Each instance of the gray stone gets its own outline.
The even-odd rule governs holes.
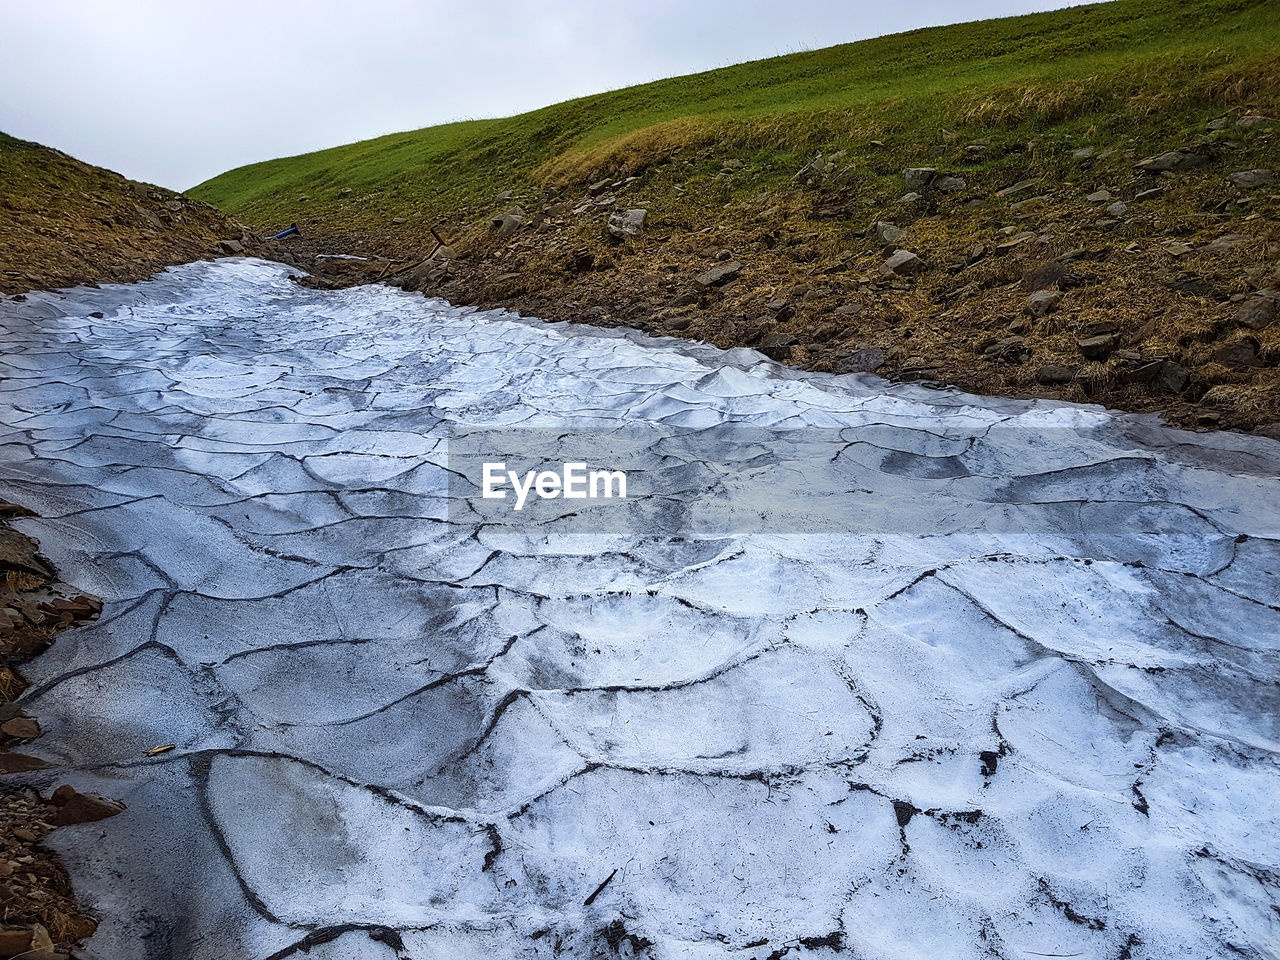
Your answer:
[[[589,185],[587,189],[589,193],[593,195],[598,194],[604,191],[610,186],[611,182],[610,178],[606,178]]]
[[[1109,356],[1117,343],[1117,337],[1109,332],[1085,338],[1077,342],[1081,352],[1088,360],[1102,360]]]
[[[1123,201],[1117,201],[1110,204],[1105,208],[1107,213],[1111,214],[1113,216],[1120,216],[1127,212],[1128,207]]]
[[[620,240],[628,240],[637,238],[642,234],[647,211],[641,207],[622,212],[610,214],[606,228],[611,236]]]
[[[968,188],[967,181],[960,177],[946,175],[938,177],[932,181],[931,186],[941,192],[948,193],[960,192]]]
[[[1101,189],[1085,197],[1088,202],[1097,204],[1104,203],[1110,200],[1112,195],[1107,189]]]
[[[899,202],[911,204],[917,202],[921,196],[918,192],[908,192],[901,197]]]
[[[937,173],[936,168],[921,167],[919,168],[908,168],[904,170],[904,180],[906,188],[910,191],[920,190],[926,186],[933,180]]]
[[[740,262],[730,261],[713,267],[696,277],[694,281],[699,287],[706,289],[723,285],[733,280],[741,273],[743,266]]]
[[[1086,147],[1077,148],[1072,151],[1072,157],[1078,159],[1086,159],[1092,157],[1095,153],[1095,148],[1091,146],[1084,146]]]
[[[1068,277],[1069,272],[1066,264],[1056,260],[1039,264],[1027,270],[1022,277],[1020,285],[1023,290],[1031,292],[1045,290],[1057,286]]]
[[[1257,426],[1252,430],[1253,434],[1269,438],[1275,440],[1280,440],[1280,421],[1277,421]]]
[[[1044,385],[1058,385],[1070,382],[1074,379],[1077,368],[1063,365],[1051,365],[1040,368],[1036,373],[1037,382]]]
[[[1245,189],[1255,189],[1268,186],[1274,181],[1273,173],[1266,169],[1255,169],[1233,173],[1228,177],[1235,186]]]
[[[1036,234],[1029,231],[1024,231],[1011,236],[1006,240],[996,245],[995,250],[998,253],[1004,253],[1036,238]]]
[[[219,241],[219,247],[221,251],[229,255],[239,254],[244,252],[244,246],[240,241],[232,239],[224,239]]]
[[[1159,389],[1169,393],[1182,393],[1190,383],[1190,376],[1187,370],[1178,363],[1171,361],[1165,361],[1161,366],[1160,370],[1153,382]]]
[[[496,195],[494,202],[498,204],[506,203],[513,199],[513,191],[508,189],[503,191]]]
[[[1041,290],[1031,294],[1028,299],[1026,308],[1028,313],[1035,317],[1042,317],[1056,310],[1062,298],[1062,293],[1055,290]]]
[[[898,249],[880,266],[880,273],[885,276],[902,275],[907,275],[916,273],[923,269],[924,264],[916,254],[910,251]]]
[[[884,350],[872,347],[860,348],[838,362],[835,366],[835,372],[843,374],[852,373],[873,373],[884,365],[886,361],[886,354]]]
[[[873,233],[877,242],[885,246],[893,245],[906,236],[906,231],[889,222],[879,221],[874,226]]]
[[[1204,248],[1206,251],[1219,252],[1234,249],[1248,243],[1250,237],[1240,234],[1225,234],[1208,243]]]
[[[1247,340],[1242,340],[1226,344],[1214,351],[1210,356],[1213,361],[1224,365],[1239,368],[1261,367],[1265,364],[1257,356],[1255,344]]]
[[[1014,196],[1032,189],[1039,181],[1038,177],[1021,181],[997,191],[996,194],[999,197],[1005,197]]]
[[[1022,199],[1009,204],[1009,210],[1015,212],[1034,206],[1046,203],[1051,198],[1047,195],[1043,195]]]
[[[1262,329],[1272,324],[1280,313],[1280,306],[1277,302],[1280,296],[1274,291],[1264,289],[1242,303],[1237,312],[1236,319],[1237,323],[1254,330]]]
[[[491,229],[501,237],[509,237],[522,227],[526,221],[524,211],[519,206],[513,207],[491,220]]]
[[[1188,150],[1177,150],[1150,157],[1138,162],[1135,167],[1146,172],[1155,173],[1170,171],[1181,171],[1201,166],[1208,162],[1209,158],[1203,154]]]
[[[1276,121],[1272,118],[1262,115],[1251,114],[1243,116],[1237,121],[1237,125],[1242,128],[1265,127],[1273,125]]]
[[[773,333],[765,336],[758,345],[757,349],[770,358],[777,361],[783,361],[790,357],[792,347],[798,342],[797,338],[794,334],[778,333]]]
[[[1024,340],[1019,336],[1012,336],[997,341],[986,346],[982,351],[985,356],[1005,360],[1018,360],[1027,353]]]

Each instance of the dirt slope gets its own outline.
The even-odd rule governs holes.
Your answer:
[[[131,181],[113,172],[77,160],[47,147],[0,134],[0,292],[12,294],[91,282],[132,282],[143,278],[166,266],[235,251],[244,229],[210,206],[162,188]],[[219,245],[221,240],[234,241],[228,249]]]

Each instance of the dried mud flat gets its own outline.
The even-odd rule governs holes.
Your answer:
[[[1267,957],[1280,932],[1280,738],[1277,444],[1261,437],[1184,433],[1091,407],[999,399],[792,370],[754,353],[456,307],[384,287],[308,291],[277,265],[245,259],[178,267],[144,285],[36,294],[3,305],[3,494],[40,512],[24,522],[68,577],[104,598],[103,614],[30,663],[21,707],[48,733],[23,749],[52,765],[21,776],[44,791],[60,782],[126,802],[126,814],[50,836],[100,926],[84,947],[87,957],[701,956],[952,956]],[[580,427],[593,426],[847,430],[836,477],[848,498],[916,511],[897,534],[681,536],[679,524],[586,536],[554,512],[533,528],[482,522],[450,500],[448,439],[486,426]],[[990,527],[994,515],[1036,517],[1034,528]],[[691,485],[710,484],[704,464],[684,464]],[[754,451],[750,466],[768,476],[781,465]]]

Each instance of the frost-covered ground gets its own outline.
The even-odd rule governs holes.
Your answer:
[[[24,706],[48,731],[33,750],[60,766],[42,779],[124,799],[126,814],[54,834],[82,898],[104,918],[88,949],[97,958],[479,958],[541,956],[968,958],[1275,958],[1280,947],[1280,444],[1223,434],[1190,436],[1090,409],[1009,402],[786,370],[750,354],[461,310],[387,288],[310,292],[275,266],[242,259],[179,268],[150,283],[0,302],[0,492],[44,514],[24,523],[71,580],[108,601],[100,622],[66,634],[34,665]],[[854,533],[771,532],[690,538],[473,521],[446,510],[445,428],[577,422],[586,410],[599,423],[850,429],[850,496],[917,501],[926,517],[955,492],[1005,506],[1052,503],[1060,520],[966,530],[963,518]],[[997,427],[1034,439],[1020,455],[981,439]]]

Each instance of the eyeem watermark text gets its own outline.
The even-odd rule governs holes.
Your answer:
[[[627,474],[620,470],[588,470],[585,462],[568,462],[561,464],[559,470],[528,470],[522,476],[514,470],[508,470],[505,462],[484,462],[483,468],[482,498],[487,499],[507,499],[509,486],[514,493],[514,510],[522,511],[531,492],[543,499],[625,499],[627,495]]]

